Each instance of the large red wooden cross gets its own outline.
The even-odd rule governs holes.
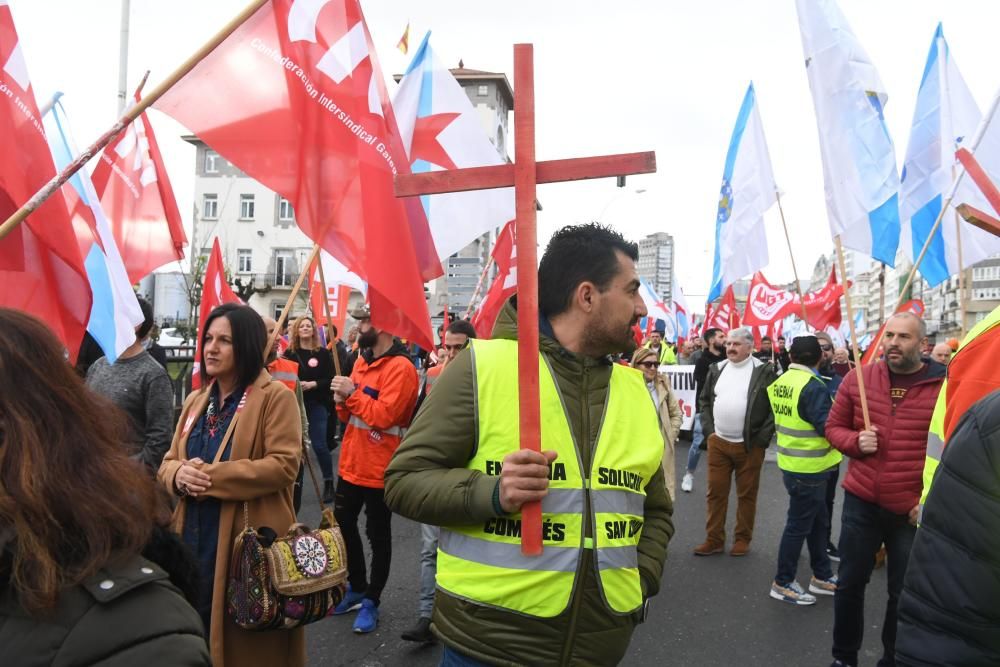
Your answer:
[[[1000,212],[1000,190],[989,178],[985,171],[972,154],[967,149],[963,148],[957,152],[956,156],[965,168],[967,173],[984,195],[995,211]],[[979,210],[967,204],[961,204],[956,208],[960,215],[969,223],[995,235],[1000,237],[1000,220],[988,213]]]
[[[521,448],[541,451],[538,354],[539,350],[536,217],[536,184],[630,175],[655,172],[655,153],[649,152],[535,162],[535,141],[533,49],[532,44],[517,44],[514,48],[514,89],[515,163],[509,164],[396,176],[395,184],[396,196],[403,197],[515,186],[518,290],[518,322],[519,418]],[[522,506],[522,553],[536,556],[542,552],[541,504],[536,502]]]

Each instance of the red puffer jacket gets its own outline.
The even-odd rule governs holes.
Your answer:
[[[864,381],[872,425],[877,429],[878,450],[872,455],[862,454],[858,446],[858,435],[864,426],[856,373],[848,373],[838,391],[825,427],[825,434],[832,446],[851,458],[843,486],[846,491],[896,514],[907,514],[919,501],[929,425],[937,397],[945,376],[945,366],[931,360],[927,377],[912,386],[895,409],[891,403],[888,365],[883,361],[863,367]]]

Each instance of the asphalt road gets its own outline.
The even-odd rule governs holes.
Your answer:
[[[654,598],[649,619],[635,633],[628,653],[622,664],[632,666],[688,665],[790,666],[829,665],[833,615],[833,597],[823,597],[812,607],[798,607],[773,600],[767,595],[775,571],[777,550],[787,508],[787,496],[770,449],[762,473],[755,533],[750,555],[736,559],[725,554],[704,558],[692,556],[692,549],[704,539],[706,457],[699,464],[693,493],[681,493],[675,504],[675,535],[671,542],[660,594]],[[379,629],[365,636],[352,633],[353,614],[327,619],[306,628],[309,665],[396,666],[418,667],[438,665],[441,654],[440,645],[421,646],[400,640],[400,634],[416,620],[419,579],[420,525],[396,515],[393,519],[393,555],[391,576],[383,594]],[[874,572],[867,594],[865,639],[860,658],[861,665],[874,665],[881,654],[880,633],[887,595],[885,569]],[[319,508],[313,491],[306,489],[302,518],[313,526],[318,521]],[[681,440],[676,451],[677,471],[684,471],[689,443]],[[805,586],[809,580],[808,558],[804,548],[797,579]],[[834,537],[838,536],[841,501],[839,494],[835,511]],[[736,509],[732,500],[727,527],[730,538]]]

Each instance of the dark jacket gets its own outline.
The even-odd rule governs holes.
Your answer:
[[[813,369],[800,364],[792,363],[786,371],[794,368],[808,372],[813,376],[801,390],[797,406],[798,412],[802,419],[813,425],[815,431],[821,436],[825,436],[825,426],[832,404],[832,398],[826,383],[827,378],[817,374]]]
[[[751,446],[768,448],[775,431],[774,419],[766,389],[777,377],[774,365],[768,362],[761,362],[753,368],[748,389],[748,398],[743,430],[743,444],[748,451]],[[709,369],[705,385],[698,402],[705,439],[700,445],[700,449],[707,449],[707,437],[715,432],[714,417],[715,386],[728,359],[713,364]]]
[[[330,390],[331,381],[335,374],[335,370],[331,351],[326,348],[292,350],[290,347],[282,356],[299,364],[299,378],[300,382],[314,381],[318,384],[313,389],[303,390],[304,401],[307,406],[318,404],[324,405],[329,409],[332,404],[332,398]]]
[[[1000,530],[998,520],[1000,513],[1000,389],[979,401],[963,416],[949,440],[924,507],[921,524],[911,550],[899,606],[899,623],[895,649],[897,664],[924,667],[943,665],[962,666],[1000,665]]]
[[[137,556],[115,566],[108,566],[86,582],[62,593],[52,615],[39,619],[31,617],[19,604],[8,579],[10,552],[0,559],[0,662],[8,667],[39,666],[67,667],[97,665],[104,667],[209,667],[211,663],[199,616],[170,582],[167,573],[155,564]]]
[[[464,468],[475,452],[477,428],[472,355],[467,349],[451,361],[425,402],[386,471],[386,501],[392,510],[414,520],[435,525],[456,525],[478,523],[498,515],[492,499],[499,479]],[[638,620],[638,613],[622,617],[607,610],[600,591],[592,551],[584,550],[569,608],[554,619],[540,619],[485,606],[451,596],[439,588],[435,599],[432,628],[443,642],[462,653],[494,665],[611,665],[621,661]],[[582,469],[590,469],[590,458],[600,431],[612,368],[611,360],[578,356],[562,348],[545,326],[541,327],[540,348],[553,371],[579,451]],[[644,522],[638,546],[638,567],[645,597],[657,594],[669,540],[673,533],[671,502],[665,486],[661,467],[646,486]],[[516,339],[516,310],[509,301],[500,313],[493,334],[495,338]]]
[[[714,364],[727,358],[725,354],[719,355],[715,354],[710,347],[702,351],[695,363],[694,376],[696,384],[696,407],[700,410],[698,399],[699,399],[707,377],[709,368]]]
[[[844,489],[863,500],[897,514],[906,514],[917,505],[922,491],[922,478],[930,419],[945,375],[945,366],[931,361],[925,378],[909,388],[903,400],[894,408],[891,400],[889,372],[887,362],[877,362],[864,367],[863,372],[871,423],[877,427],[878,450],[872,455],[862,454],[858,446],[858,433],[865,429],[856,373],[848,373],[840,387],[826,425],[826,437],[833,446],[851,459],[843,485]]]

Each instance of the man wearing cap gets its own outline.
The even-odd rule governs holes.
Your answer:
[[[770,590],[770,598],[798,605],[813,605],[816,601],[815,595],[835,595],[836,581],[827,552],[828,520],[825,499],[828,482],[843,456],[824,438],[825,424],[833,401],[817,369],[822,357],[819,340],[813,336],[800,336],[794,340],[790,349],[790,367],[768,389],[777,435],[777,460],[789,498],[787,520],[779,547],[777,572]],[[810,593],[805,592],[796,580],[797,565],[804,540],[808,546],[813,574],[809,586]]]
[[[391,556],[391,512],[384,502],[384,472],[412,417],[417,398],[418,378],[405,346],[390,333],[373,328],[368,310],[360,307],[350,314],[359,322],[359,346],[362,350],[349,377],[337,376],[330,382],[338,417],[347,423],[339,461],[339,474],[334,501],[334,512],[342,531],[348,554],[348,591],[334,612],[337,615],[360,609],[352,629],[357,633],[369,633],[377,627],[381,594],[389,575]],[[366,513],[366,531],[371,551],[371,569],[369,580],[357,521],[363,506]]]

